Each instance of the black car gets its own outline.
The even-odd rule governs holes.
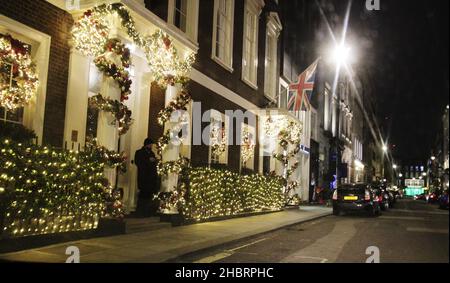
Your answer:
[[[364,212],[371,216],[380,215],[380,207],[374,192],[369,185],[365,184],[350,184],[341,186],[333,193],[333,215],[340,215],[341,212],[358,212],[356,211]]]

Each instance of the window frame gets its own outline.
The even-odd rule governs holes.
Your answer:
[[[251,87],[256,90],[258,89],[258,59],[259,26],[259,17],[263,8],[265,4],[263,0],[245,0],[244,15],[243,43],[242,64],[242,74],[241,79],[247,84]],[[249,33],[249,29],[253,30],[252,34],[252,38],[250,38]],[[253,64],[246,64],[249,62],[253,62]],[[252,46],[247,46],[250,44]]]
[[[235,4],[235,0],[224,0],[227,10],[231,14],[224,18],[229,20],[226,22],[225,31],[225,42],[224,46],[225,50],[225,58],[221,58],[217,56],[218,40],[218,36],[217,32],[218,28],[218,13],[220,5],[220,0],[214,0],[213,26],[212,48],[211,59],[217,63],[230,72],[234,71],[233,67],[234,41],[233,37],[234,33],[234,20]],[[229,38],[227,43],[226,38]]]
[[[282,25],[277,13],[272,12],[267,16],[266,37],[265,60],[265,69],[264,92],[265,96],[271,100],[271,101],[276,102],[277,92],[277,82],[278,76],[277,72],[279,63],[278,60],[279,46],[279,37],[282,30]],[[269,63],[269,58],[271,59]]]
[[[168,19],[167,21],[169,25],[173,30],[186,36],[191,42],[196,43],[198,42],[198,24],[199,4],[199,0],[185,0],[187,5],[186,16],[186,31],[184,31],[175,25],[176,7],[176,0],[168,0]]]

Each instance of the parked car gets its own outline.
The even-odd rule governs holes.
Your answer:
[[[414,200],[426,200],[426,194],[424,193],[422,194],[416,195],[414,196]]]
[[[333,215],[340,215],[341,212],[364,212],[371,216],[375,216],[380,214],[380,207],[375,193],[369,185],[365,184],[350,184],[346,185],[343,185],[336,189],[333,195]]]
[[[445,192],[440,196],[438,200],[439,206],[442,209],[449,209],[449,198],[448,191]]]

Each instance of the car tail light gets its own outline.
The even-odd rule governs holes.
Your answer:
[[[333,200],[338,200],[338,194],[336,189],[333,194]]]
[[[370,201],[371,200],[370,193],[369,191],[365,191],[365,199],[364,197],[365,201]]]

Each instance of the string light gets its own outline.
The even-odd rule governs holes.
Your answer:
[[[19,144],[8,140],[0,141],[0,163],[7,165],[0,168],[0,187],[4,188],[4,192],[0,195],[5,213],[2,236],[11,237],[45,234],[70,231],[88,230],[97,228],[99,219],[103,217],[121,217],[123,213],[121,203],[103,175],[106,164],[110,164],[110,161],[105,160],[105,155],[94,149],[83,152],[69,151],[31,145]]]
[[[226,170],[207,168],[190,168],[183,171],[180,177],[180,184],[175,192],[161,193],[154,198],[161,200],[161,211],[170,210],[175,208],[182,213],[184,219],[199,221],[218,217],[229,216],[266,211],[277,211],[281,210],[284,200],[282,191],[283,187],[283,180],[278,176],[263,176],[255,174],[245,176]]]

